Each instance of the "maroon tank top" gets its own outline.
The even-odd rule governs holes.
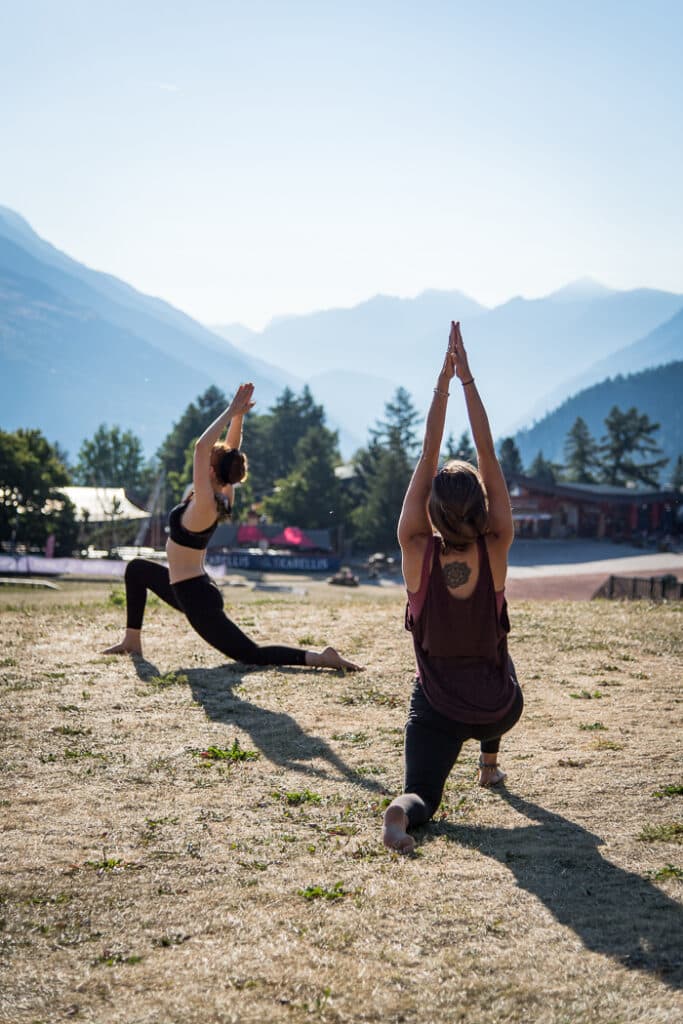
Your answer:
[[[413,634],[418,676],[426,697],[434,709],[452,719],[469,724],[483,724],[497,721],[507,713],[515,698],[515,683],[508,666],[507,636],[510,627],[505,599],[499,615],[486,544],[483,538],[478,539],[479,571],[476,587],[469,598],[455,598],[448,590],[439,558],[435,550],[437,538],[432,537],[425,552],[425,563],[431,567],[424,604],[417,618],[413,617],[409,604],[406,610],[406,628]]]

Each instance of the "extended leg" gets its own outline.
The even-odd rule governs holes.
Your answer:
[[[303,665],[316,663],[307,660],[307,652],[302,649],[279,645],[259,646],[244,633],[223,611],[223,598],[215,584],[206,577],[199,577],[176,585],[174,589],[181,606],[193,628],[205,641],[228,657],[246,664],[257,665]]]

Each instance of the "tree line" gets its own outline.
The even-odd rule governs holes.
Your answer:
[[[385,406],[384,417],[371,428],[366,445],[356,452],[346,473],[334,472],[342,464],[337,433],[326,426],[324,410],[306,386],[299,395],[287,387],[266,413],[253,412],[245,419],[243,447],[249,458],[249,477],[237,490],[235,518],[243,521],[252,508],[273,521],[309,528],[331,528],[361,549],[393,549],[400,506],[420,448],[422,418],[405,388],[400,388]],[[194,443],[209,423],[226,408],[229,399],[219,388],[210,387],[186,408],[151,459],[145,460],[142,443],[132,431],[101,424],[92,437],[84,440],[73,465],[64,451],[35,430],[0,431],[0,542],[42,549],[51,533],[55,536],[56,554],[68,554],[86,543],[107,542],[94,527],[77,523],[74,508],[66,497],[58,497],[59,488],[71,484],[124,488],[132,501],[144,506],[155,491],[164,514],[178,501],[191,478]],[[603,483],[622,486],[633,481],[657,487],[660,473],[667,463],[654,439],[659,426],[635,408],[623,411],[614,406],[605,420],[605,434],[599,441],[592,437],[584,420],[578,417],[567,436],[563,464],[552,463],[541,453],[525,468],[513,437],[502,438],[497,452],[507,479],[523,474],[547,482]],[[442,459],[458,458],[473,462],[477,459],[467,430],[457,439],[447,436]],[[670,481],[673,489],[683,488],[683,457],[679,456]],[[130,536],[118,536],[118,543],[131,543],[136,528],[131,525]]]
[[[661,485],[661,472],[669,462],[656,442],[655,435],[661,426],[633,407],[624,411],[614,405],[605,419],[605,432],[599,441],[593,437],[584,419],[578,416],[566,436],[564,450],[564,463],[555,463],[545,458],[541,450],[525,470],[513,437],[504,438],[499,445],[499,458],[507,478],[523,474],[547,483],[559,483],[604,484],[621,487],[636,484],[657,488]],[[683,485],[683,456],[679,455],[673,467],[668,483],[672,490],[680,490]]]

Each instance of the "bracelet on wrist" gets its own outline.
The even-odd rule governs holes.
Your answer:
[[[461,382],[463,387],[473,383],[475,379],[476,378],[472,377],[469,380]]]
[[[434,388],[434,393],[443,397],[447,397],[451,394],[450,393],[449,391],[443,391],[437,388]]]

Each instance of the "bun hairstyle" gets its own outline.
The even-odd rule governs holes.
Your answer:
[[[230,448],[223,444],[218,444],[213,446],[211,457],[211,463],[217,479],[221,485],[234,484],[241,482],[246,478],[248,470],[248,463],[246,455],[238,449]]]
[[[428,508],[431,521],[441,538],[444,551],[448,549],[464,550],[487,532],[488,520],[488,501],[480,474],[474,466],[467,462],[459,460],[451,460],[434,476]]]

